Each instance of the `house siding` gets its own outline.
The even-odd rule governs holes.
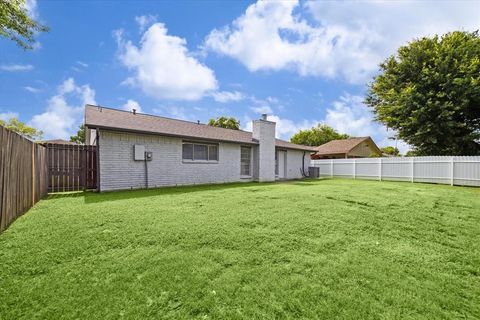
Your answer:
[[[219,163],[182,163],[182,139],[163,136],[137,134],[100,130],[100,158],[99,162],[100,176],[100,191],[139,188],[146,188],[146,178],[145,161],[133,161],[134,144],[145,145],[145,151],[152,151],[152,161],[147,161],[148,173],[148,187],[220,183],[244,181],[252,181],[240,176],[240,144],[219,142]],[[256,161],[254,157],[253,162],[253,172],[256,172],[255,165]]]
[[[348,154],[348,157],[369,157],[371,153],[375,152],[374,151],[369,145],[367,142],[363,142],[351,150]]]
[[[304,161],[304,169],[308,175],[308,168],[310,165],[311,161],[309,152],[307,152],[304,160],[303,156],[304,152],[298,150],[288,149],[286,153],[286,179],[299,179],[303,177],[301,172],[302,168],[302,160]]]

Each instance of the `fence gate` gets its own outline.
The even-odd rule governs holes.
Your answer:
[[[48,193],[58,192],[77,191],[89,189],[96,189],[97,174],[96,169],[96,146],[57,144],[46,144],[47,150],[48,176]]]

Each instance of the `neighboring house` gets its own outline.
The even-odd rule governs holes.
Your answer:
[[[62,139],[54,139],[50,140],[46,140],[39,142],[42,144],[50,144],[73,145],[77,145],[77,143],[69,141]]]
[[[96,144],[98,157],[98,187],[99,191],[136,188],[248,181],[274,181],[278,179],[293,179],[302,178],[303,173],[307,173],[310,162],[310,154],[314,151],[313,147],[298,145],[275,138],[275,122],[267,121],[265,114],[261,120],[253,120],[253,132],[220,128],[198,123],[96,106],[86,105],[85,112],[86,141],[90,144]]]
[[[339,140],[333,140],[318,147],[315,147],[316,152],[312,155],[312,159],[327,159],[350,158],[363,158],[368,157],[373,154],[380,156],[383,155],[381,151],[375,143],[370,137],[354,137],[356,138],[351,138]]]

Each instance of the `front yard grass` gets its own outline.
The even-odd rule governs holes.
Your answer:
[[[42,201],[0,235],[0,319],[168,319],[189,318],[212,319],[280,319],[284,318],[323,319],[469,319],[480,318],[480,189],[421,184],[349,180],[320,180],[269,184],[247,184],[188,187],[55,197]]]

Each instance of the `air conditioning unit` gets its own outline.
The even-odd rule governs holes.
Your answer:
[[[319,178],[320,176],[320,168],[318,167],[309,167],[309,177],[312,178]]]

